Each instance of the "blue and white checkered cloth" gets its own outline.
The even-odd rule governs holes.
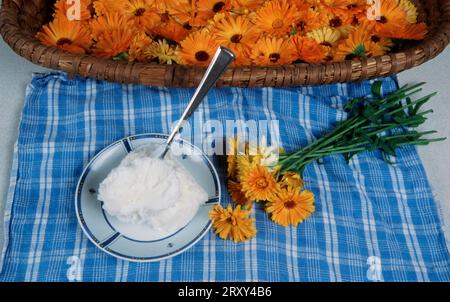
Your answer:
[[[5,216],[6,243],[2,259],[0,281],[284,281],[407,281],[450,280],[450,258],[437,208],[424,170],[414,147],[406,147],[398,151],[397,165],[388,166],[377,151],[356,156],[348,165],[341,156],[327,157],[322,164],[311,164],[305,172],[305,183],[315,194],[317,211],[299,227],[283,228],[271,222],[260,207],[256,207],[257,238],[238,244],[221,240],[211,231],[191,249],[171,259],[155,263],[139,264],[116,259],[104,253],[94,246],[83,233],[77,222],[74,205],[74,193],[78,179],[88,161],[101,149],[124,136],[152,132],[169,133],[169,127],[181,114],[193,92],[189,89],[153,88],[80,79],[70,80],[63,73],[36,74],[28,88],[22,116]],[[214,89],[194,117],[203,120],[279,120],[283,147],[289,151],[300,148],[334,127],[335,123],[344,117],[343,105],[350,97],[369,95],[371,82],[288,89]],[[384,78],[383,83],[384,93],[397,89],[396,78]],[[231,200],[223,189],[223,204]]]

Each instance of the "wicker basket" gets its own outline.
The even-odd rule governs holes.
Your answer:
[[[52,7],[55,1],[37,0],[3,0],[0,16],[0,33],[5,41],[16,53],[37,64],[49,68],[62,70],[72,74],[104,80],[126,83],[139,83],[144,85],[189,87],[196,86],[204,73],[204,69],[195,67],[176,65],[165,65],[122,62],[99,58],[87,55],[77,55],[42,45],[35,37],[36,32],[50,19]],[[419,18],[427,22],[431,31],[426,39],[415,44],[410,45],[402,51],[372,58],[348,60],[343,62],[319,64],[295,64],[276,67],[240,67],[228,70],[219,82],[218,86],[252,87],[265,86],[273,86],[277,87],[355,81],[393,74],[419,65],[439,54],[447,45],[450,41],[450,0],[417,0],[419,8]]]

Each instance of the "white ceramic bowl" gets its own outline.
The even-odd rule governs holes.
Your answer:
[[[179,155],[171,156],[176,160],[186,169],[205,190],[210,197],[199,209],[195,217],[184,227],[174,233],[166,233],[156,232],[146,225],[138,225],[126,224],[111,216],[103,210],[101,201],[97,199],[99,184],[104,180],[111,170],[119,165],[122,160],[128,153],[140,148],[163,144],[168,136],[164,134],[144,134],[125,138],[110,145],[96,155],[90,162],[82,173],[76,190],[75,201],[76,212],[80,225],[87,236],[98,248],[115,257],[126,260],[138,262],[158,261],[172,257],[186,251],[201,239],[211,227],[211,222],[209,218],[209,212],[216,204],[220,204],[221,191],[219,178],[216,170],[209,158],[200,149],[185,141],[178,141],[176,147]]]

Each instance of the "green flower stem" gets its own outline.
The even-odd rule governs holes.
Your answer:
[[[347,160],[355,154],[367,150],[381,149],[386,154],[395,155],[395,148],[407,145],[424,145],[442,140],[446,138],[427,139],[423,137],[437,132],[429,131],[420,132],[409,130],[417,127],[426,121],[426,115],[433,112],[431,109],[418,113],[419,109],[436,93],[430,94],[413,101],[409,98],[422,90],[423,82],[415,85],[402,87],[395,92],[383,97],[380,96],[380,83],[374,83],[372,90],[374,96],[369,98],[357,98],[349,101],[344,107],[350,115],[347,120],[340,122],[332,132],[318,139],[304,148],[290,154],[281,155],[279,161],[283,171],[297,171],[301,173],[309,163],[319,160],[325,156],[340,154],[344,154]],[[402,133],[395,133],[394,129],[399,129]]]

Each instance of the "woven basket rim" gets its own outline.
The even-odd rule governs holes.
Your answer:
[[[445,49],[450,42],[450,0],[421,0],[428,10],[436,14],[439,21],[435,26],[435,31],[417,44],[398,52],[394,52],[375,57],[317,64],[299,63],[273,67],[251,66],[241,66],[230,68],[218,83],[218,86],[251,87],[260,86],[289,86],[323,84],[339,82],[350,82],[394,74],[421,64],[433,58]],[[8,45],[17,53],[36,64],[53,69],[58,69],[73,75],[77,74],[87,77],[124,83],[136,83],[154,86],[165,86],[192,87],[198,85],[205,69],[201,67],[182,65],[162,65],[153,63],[125,62],[95,57],[91,55],[79,55],[43,45],[30,33],[20,27],[19,20],[20,6],[24,0],[3,0],[0,12],[0,34]]]

